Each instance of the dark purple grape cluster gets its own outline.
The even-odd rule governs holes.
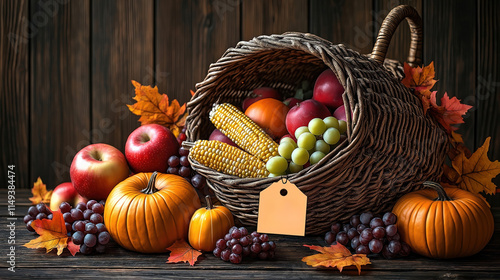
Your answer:
[[[244,257],[257,258],[262,260],[274,258],[275,254],[276,244],[274,241],[270,241],[268,234],[261,234],[255,231],[249,234],[247,229],[244,227],[239,227],[233,226],[225,236],[224,239],[217,240],[216,247],[213,251],[214,256],[225,261],[229,261],[236,264],[240,263]]]
[[[28,213],[24,217],[24,222],[26,226],[29,231],[33,232],[36,231],[32,228],[31,223],[35,220],[49,219],[51,220],[53,215],[52,214],[51,210],[43,203],[39,203],[39,204],[32,206],[28,209]]]
[[[64,219],[68,234],[71,235],[73,243],[76,245],[80,245],[80,252],[84,254],[89,254],[93,252],[104,253],[106,246],[110,241],[111,237],[104,223],[103,215],[105,202],[102,199],[99,203],[95,200],[90,200],[86,203],[81,202],[77,204],[75,208],[72,208],[70,204],[66,202],[61,203],[59,207]]]
[[[400,240],[400,236],[397,230],[397,219],[396,215],[390,212],[385,213],[382,217],[375,216],[370,212],[366,212],[359,215],[352,216],[349,223],[345,224],[335,223],[331,226],[331,230],[325,234],[325,242],[329,245],[335,242],[339,243],[345,246],[349,246],[358,254],[380,253],[386,258],[392,258],[398,256],[409,256],[411,249],[408,244]]]
[[[188,159],[189,151],[188,149],[182,148],[182,142],[186,140],[186,127],[183,127],[180,133],[177,138],[177,140],[179,143],[180,147],[177,154],[171,156],[168,160],[168,166],[167,173],[170,174],[178,175],[185,178],[190,182],[200,195],[202,197],[210,194],[204,177],[192,170],[191,166]]]

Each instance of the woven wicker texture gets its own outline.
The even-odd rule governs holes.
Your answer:
[[[319,74],[328,67],[334,71],[346,90],[343,97],[346,108],[348,121],[347,139],[318,163],[297,173],[288,176],[288,180],[297,185],[308,197],[306,234],[323,234],[334,221],[346,221],[351,216],[368,210],[378,213],[389,210],[400,196],[417,188],[423,181],[436,180],[440,177],[448,145],[446,133],[432,118],[423,114],[421,102],[398,80],[402,74],[401,64],[390,61],[383,66],[373,59],[349,49],[343,45],[335,45],[315,35],[300,33],[287,33],[280,35],[260,36],[248,41],[238,43],[236,47],[228,49],[218,61],[211,65],[205,80],[197,85],[196,93],[188,104],[187,133],[188,141],[207,138],[214,128],[207,115],[214,103],[228,102],[238,106],[255,88],[262,86],[274,87],[290,97],[301,80],[314,81]],[[280,178],[253,179],[236,177],[217,172],[191,160],[192,167],[205,177],[218,198],[245,225],[257,225],[259,192]]]

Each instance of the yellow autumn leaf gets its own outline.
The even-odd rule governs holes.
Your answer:
[[[51,194],[52,196],[52,189],[51,191],[47,191],[46,186],[42,181],[40,177],[39,176],[36,182],[35,182],[33,187],[31,191],[32,191],[33,197],[29,198],[33,205],[40,203],[50,204]]]

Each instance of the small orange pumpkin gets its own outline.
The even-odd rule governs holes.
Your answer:
[[[189,242],[194,249],[205,251],[212,251],[215,249],[217,240],[224,237],[225,235],[234,224],[233,214],[224,206],[214,206],[211,201],[208,195],[204,198],[206,199],[207,207],[198,209],[193,215],[190,222],[188,236]]]
[[[432,188],[416,191],[405,195],[398,200],[392,211],[398,217],[397,226],[402,240],[408,244],[418,254],[429,257],[442,259],[464,257],[474,255],[483,249],[492,237],[494,230],[494,223],[492,214],[489,207],[483,199],[473,193],[457,188],[444,188],[435,182],[424,182],[423,185]]]
[[[172,245],[177,239],[186,239],[190,220],[193,213],[202,206],[196,192],[189,182],[180,176],[155,172],[153,173],[139,173],[128,178],[121,182],[113,188],[106,201],[104,215],[104,222],[112,238],[120,245],[129,250],[145,253],[155,253],[166,252],[168,247]]]
[[[285,120],[286,122],[286,116],[289,110],[288,106],[285,105],[282,101],[272,98],[266,98],[258,101],[249,106],[245,112],[245,116],[246,115],[262,128],[268,134],[274,139],[278,139],[284,135],[288,133],[286,127]]]

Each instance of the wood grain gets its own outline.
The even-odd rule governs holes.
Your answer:
[[[29,37],[27,24],[29,16],[27,0],[21,1],[1,1],[0,6],[1,16],[0,35],[2,39],[0,44],[0,132],[2,136],[0,142],[2,156],[0,163],[0,184],[7,186],[9,165],[15,165],[14,171],[16,175],[15,185],[18,189],[29,185],[29,143],[28,139],[29,129]]]
[[[73,157],[79,149],[90,142],[84,133],[90,129],[89,104],[89,1],[72,1],[63,5],[56,2],[49,2],[53,6],[47,6],[40,1],[32,1],[30,6],[31,22],[36,28],[30,41],[32,62],[30,99],[31,135],[29,140],[31,145],[31,184],[40,176],[49,189],[64,181],[69,181],[69,168]]]
[[[154,4],[153,0],[143,1],[136,0],[114,1],[98,1],[92,0],[92,33],[91,46],[92,50],[91,63],[91,77],[92,107],[91,111],[92,123],[91,128],[92,142],[100,142],[110,144],[123,152],[128,135],[140,125],[138,116],[132,114],[124,104],[133,104],[134,89],[130,80],[135,80],[145,85],[149,85],[153,83],[155,65],[154,60],[154,41],[153,37],[154,31]]]
[[[406,21],[403,21],[397,29],[391,40],[387,53],[386,57],[392,59],[402,62],[407,61],[411,39],[410,30],[408,25]],[[376,24],[375,26],[376,30],[376,34],[378,34],[379,30],[384,18],[385,18],[392,8],[396,7],[396,6],[405,4],[414,7],[422,17],[422,0],[376,0],[375,2],[374,13],[373,13]]]
[[[199,261],[193,268],[184,263],[174,264],[165,264],[169,254],[141,254],[125,250],[112,241],[109,245],[105,254],[86,256],[79,254],[72,258],[67,251],[61,257],[52,252],[46,254],[44,250],[34,250],[21,246],[38,235],[25,230],[22,218],[29,208],[28,198],[30,195],[28,190],[20,190],[17,196],[18,204],[16,211],[16,244],[17,271],[14,275],[21,279],[40,278],[58,279],[70,275],[108,277],[118,277],[128,279],[157,277],[181,279],[235,279],[252,277],[257,279],[283,277],[294,279],[323,279],[337,276],[344,278],[357,277],[357,270],[353,267],[346,267],[342,274],[335,269],[313,268],[300,261],[304,257],[316,253],[303,246],[304,244],[325,246],[322,236],[308,236],[304,237],[275,235],[269,238],[277,243],[276,259],[269,261],[247,260],[237,265],[221,261],[208,252],[204,254],[205,258]],[[387,260],[377,255],[369,255],[372,264],[362,268],[362,276],[369,279],[395,279],[420,277],[426,279],[443,277],[466,278],[474,276],[483,279],[494,279],[500,277],[500,260],[497,256],[500,249],[500,218],[496,215],[495,233],[486,248],[473,257],[448,260],[433,260],[413,254],[408,257]],[[9,232],[5,210],[0,215],[0,236],[7,236]],[[9,264],[0,262],[0,278],[13,279],[6,269]],[[6,246],[1,246],[0,254],[6,255],[10,249]],[[5,208],[6,202],[5,197],[0,197],[0,206]],[[494,213],[500,213],[499,208],[493,208]],[[250,232],[256,228],[249,228]],[[0,192],[6,192],[4,188]]]
[[[156,65],[159,70],[156,77],[156,82],[161,93],[167,93],[170,98],[175,98],[182,104],[190,100],[190,90],[195,91],[195,84],[202,81],[206,76],[209,65],[217,61],[228,48],[234,47],[240,39],[240,2],[232,0],[203,0],[201,1],[158,1],[156,10],[157,14],[156,21]]]
[[[279,34],[290,31],[299,32],[308,32],[308,3],[304,0],[291,0],[287,1],[273,0],[244,0],[242,3],[242,40],[249,40],[256,36],[263,35]]]
[[[477,147],[481,145],[487,137],[491,136],[492,138],[488,155],[491,160],[500,160],[500,89],[500,58],[499,54],[500,38],[499,32],[500,28],[500,21],[498,18],[498,11],[500,11],[500,2],[492,0],[482,0],[477,2],[478,6],[478,11],[477,32],[477,66],[476,93],[476,107],[474,107],[476,132],[475,137]],[[500,205],[500,195],[488,196],[490,204]],[[500,187],[500,175],[493,180],[497,187]]]
[[[450,97],[455,96],[464,103],[475,106],[476,58],[476,7],[474,1],[466,0],[452,1],[454,0],[436,1],[427,0],[423,2],[424,46],[424,64],[428,65],[431,61],[434,61],[437,82],[433,89],[438,91],[438,100],[447,92]],[[466,145],[472,149],[476,145],[474,137],[476,128],[474,114],[468,113],[464,118],[465,124],[460,125],[458,133],[462,134]]]
[[[372,15],[373,7],[372,0],[353,1],[339,0],[331,1],[311,0],[309,18],[310,25],[309,32],[315,34],[328,40],[335,44],[344,44],[361,53],[366,54],[371,53],[373,46],[375,36],[373,32],[374,28],[374,23]]]

